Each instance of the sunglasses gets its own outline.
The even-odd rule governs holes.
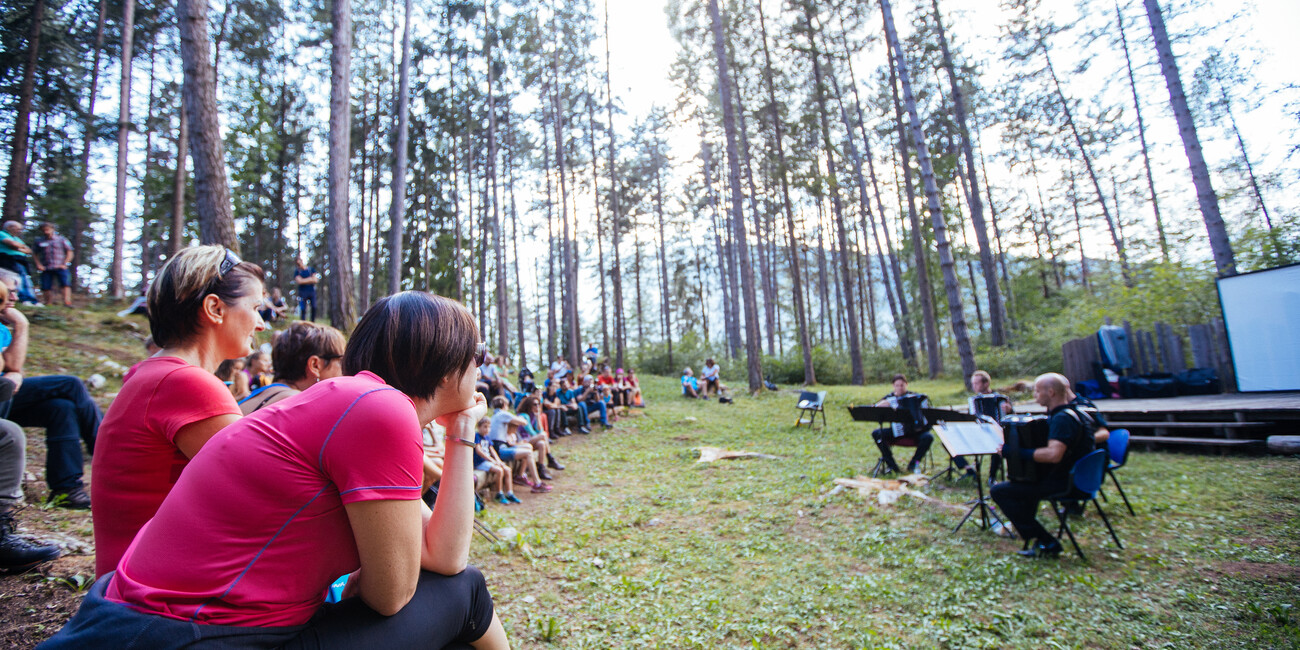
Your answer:
[[[476,367],[481,367],[489,362],[487,344],[482,342],[477,345],[473,359]]]
[[[220,264],[218,277],[222,277],[243,261],[232,251],[226,248],[224,258]]]

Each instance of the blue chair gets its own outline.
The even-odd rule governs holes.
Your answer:
[[[827,396],[827,391],[814,392],[808,391],[801,391],[797,408],[801,411],[794,426],[798,427],[802,424],[808,424],[811,428],[814,424],[818,413],[821,413],[824,428],[826,424],[826,418],[824,408],[824,403]]]
[[[1066,533],[1080,559],[1086,559],[1080,548],[1068,523],[1069,513],[1061,507],[1059,502],[1065,500],[1084,502],[1091,501],[1096,508],[1117,546],[1122,550],[1123,546],[1096,497],[1104,479],[1109,459],[1107,450],[1099,449],[1091,452],[1076,462],[1070,472],[1068,485],[1070,486],[1065,492],[1048,497],[1053,509],[1059,519],[1060,527],[1057,532],[1058,538],[1062,531]]]
[[[1114,471],[1124,466],[1126,463],[1130,445],[1130,432],[1126,429],[1111,430],[1107,443],[1107,450],[1109,458],[1109,462],[1105,472],[1111,479],[1121,496],[1131,516],[1136,515]],[[1107,500],[1103,491],[1101,493],[1103,500]]]

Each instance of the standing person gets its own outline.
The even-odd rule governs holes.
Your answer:
[[[149,318],[153,338],[162,350],[133,367],[125,376],[121,390],[109,409],[99,430],[103,441],[93,459],[92,498],[96,508],[113,516],[95,517],[96,575],[103,576],[114,570],[128,546],[173,488],[188,463],[216,433],[240,418],[241,412],[227,386],[213,373],[223,360],[246,356],[253,350],[255,333],[266,328],[256,310],[261,301],[264,277],[260,267],[240,260],[234,253],[220,246],[199,246],[182,250],[162,268],[149,290]]]
[[[873,439],[881,453],[886,468],[895,473],[899,473],[899,468],[893,456],[891,448],[896,440],[902,438],[915,438],[916,442],[914,455],[908,465],[908,474],[914,473],[933,442],[933,435],[927,428],[922,431],[910,430],[901,423],[895,422],[889,427],[879,428],[873,431]],[[908,398],[919,399],[921,408],[930,408],[929,397],[908,391],[908,381],[905,375],[897,374],[892,379],[893,391],[880,400],[876,405],[882,407],[887,406],[898,410]]]
[[[308,266],[303,257],[299,256],[295,259],[296,268],[294,280],[297,289],[299,320],[308,320],[314,322],[316,317],[316,288],[319,278],[314,267]],[[307,316],[310,309],[310,318]]]
[[[1052,466],[1046,477],[1037,483],[1002,481],[991,488],[991,497],[1025,540],[1031,543],[1029,548],[1018,553],[1026,557],[1057,557],[1063,549],[1061,543],[1037,521],[1036,516],[1041,501],[1048,496],[1065,493],[1069,487],[1069,475],[1075,463],[1094,449],[1095,444],[1093,434],[1097,425],[1090,415],[1070,403],[1070,391],[1068,381],[1056,372],[1038,376],[1034,385],[1035,401],[1049,410],[1049,432],[1047,445],[1039,448],[1023,448],[1019,450],[1024,460]]]
[[[40,225],[41,236],[35,240],[35,261],[37,269],[41,272],[40,286],[48,305],[54,305],[56,295],[53,291],[54,283],[58,283],[63,305],[71,308],[71,277],[69,267],[74,257],[74,251],[69,241],[57,233],[52,223],[45,222]]]
[[[472,646],[487,649],[509,647],[482,574],[467,564],[474,519],[473,427],[486,408],[473,389],[474,366],[483,357],[473,316],[455,301],[421,292],[404,292],[378,300],[360,320],[345,350],[344,374],[249,416],[216,435],[182,472],[171,494],[137,536],[113,572],[101,575],[68,625],[47,643],[49,648],[123,647],[360,648]],[[435,420],[446,429],[443,472],[432,511],[420,500],[423,475],[422,427]],[[324,603],[328,585],[345,573],[350,576],[341,603]]]
[[[15,273],[19,276],[17,300],[30,305],[41,305],[34,294],[27,263],[32,254],[32,250],[21,239],[21,223],[12,220],[4,222],[3,227],[0,231],[0,268],[6,269]]]
[[[720,383],[720,367],[713,358],[707,358],[701,370],[700,378],[704,384],[700,395],[707,400],[711,392],[715,395],[719,393]]]

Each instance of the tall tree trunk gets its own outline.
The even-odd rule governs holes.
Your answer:
[[[1278,239],[1273,233],[1273,224],[1250,158],[1241,132],[1225,90],[1223,94],[1223,100],[1230,127],[1233,133],[1247,171],[1248,179],[1272,240],[1275,254],[1282,258],[1282,252]],[[1219,85],[1222,89],[1222,81]]]
[[[923,329],[929,376],[933,378],[943,371],[943,362],[939,346],[939,338],[933,301],[928,262],[922,236],[921,222],[915,208],[915,190],[912,182],[910,157],[901,99],[898,87],[895,59],[899,58],[890,45],[889,50],[891,85],[899,144],[900,161],[905,187],[906,207],[911,233],[911,240],[915,262],[914,267],[917,278],[922,315]]]
[[[788,250],[791,267],[790,272],[797,333],[804,364],[804,385],[812,385],[817,382],[812,357],[812,343],[809,335],[800,258],[788,181],[788,168],[783,145],[783,126],[774,86],[773,73],[763,10],[760,0],[756,5],[759,16],[764,58],[764,77],[768,93],[768,109],[771,114],[774,132],[773,142],[777,157],[776,173],[779,179],[787,228]]]
[[[544,117],[542,124],[543,128],[542,140],[544,157],[543,166],[546,183],[547,226],[548,240],[548,253],[547,257],[548,269],[547,277],[548,287],[547,312],[547,364],[553,361],[557,356],[556,334],[557,330],[556,307],[556,274],[555,263],[558,257],[556,242],[553,229],[554,213],[553,208],[554,204],[550,165],[550,140],[545,131],[549,125]]]
[[[938,0],[932,0],[935,20],[945,68],[948,72],[955,118],[960,131],[967,178],[969,182],[970,190],[967,195],[970,206],[972,223],[978,247],[989,309],[990,342],[995,346],[1006,345],[1005,312],[989,242],[982,201],[979,193],[971,133],[965,100],[956,71],[941,17]]]
[[[516,352],[517,357],[520,361],[520,368],[524,365],[526,358],[526,353],[524,332],[525,326],[522,308],[522,280],[519,269],[519,229],[517,207],[515,193],[514,167],[512,163],[515,147],[514,133],[511,129],[506,161],[507,171],[507,192],[509,196],[512,239],[517,341],[518,348]]]
[[[998,213],[991,192],[991,184],[987,181],[988,175],[982,146],[977,132],[976,138],[980,148],[980,156],[981,172],[986,181],[984,187],[990,212],[990,222],[998,248],[998,254],[997,258],[1005,291],[1008,327],[1012,330],[1016,329],[1015,318],[1015,298],[1006,260],[1006,250],[1002,241],[998,218]]]
[[[27,198],[29,173],[28,151],[30,117],[34,95],[35,71],[39,56],[46,0],[35,0],[30,11],[30,24],[27,39],[27,55],[24,63],[17,104],[13,120],[12,158],[7,176],[3,212],[3,219],[23,222]],[[125,69],[129,74],[129,36],[123,36],[127,54],[123,56]],[[131,0],[127,0],[127,15],[133,10]],[[131,31],[129,26],[124,29],[124,34]]]
[[[607,353],[609,349],[608,306],[604,260],[604,228],[601,207],[601,195],[599,187],[598,164],[599,159],[595,143],[596,126],[594,117],[595,107],[594,97],[588,86],[589,74],[584,74],[584,83],[588,116],[588,141],[591,157],[592,191],[594,207],[597,250],[596,258],[598,283],[601,307],[600,313],[601,331],[601,349]],[[614,172],[611,166],[611,186],[613,188]]]
[[[85,194],[88,187],[90,150],[94,140],[95,126],[95,107],[98,91],[101,56],[104,44],[104,33],[107,11],[107,0],[99,0],[94,41],[93,61],[85,115],[80,169],[84,179],[80,189],[81,204],[85,205]],[[74,287],[79,285],[78,269],[83,262],[82,247],[83,227],[80,211],[73,211],[70,220],[69,240],[74,253],[74,260],[70,271],[72,283]],[[181,155],[188,155],[188,142],[180,144],[179,150]]]
[[[837,311],[846,314],[852,385],[862,385],[865,381],[861,350],[861,336],[858,319],[853,312],[857,309],[853,288],[853,278],[849,268],[850,242],[844,223],[845,219],[839,185],[838,174],[831,134],[821,60],[813,24],[813,10],[810,3],[804,8],[814,75],[814,90],[827,164],[827,176],[831,198],[839,250],[839,265],[843,293]],[[833,77],[834,71],[830,70],[826,73]]]
[[[178,118],[176,167],[173,182],[172,218],[169,247],[169,257],[174,257],[185,247],[186,193],[188,182],[187,164],[189,156],[189,124],[187,111],[182,108],[178,113]]]
[[[1117,0],[1116,5],[1117,24],[1121,43],[1125,58],[1127,75],[1133,100],[1145,171],[1163,260],[1168,263],[1170,257],[1166,233],[1160,211],[1158,196],[1155,187],[1146,134],[1144,121],[1129,49],[1126,34],[1123,15],[1120,5]]]
[[[1078,241],[1081,266],[1081,282],[1086,290],[1091,292],[1091,288],[1089,280],[1089,268],[1087,256],[1084,247],[1084,242],[1081,223],[1081,218],[1076,195],[1077,189],[1075,176],[1073,168],[1069,171],[1070,185],[1070,198],[1073,209],[1073,213]]]
[[[731,192],[731,207],[733,228],[740,268],[740,281],[746,334],[745,347],[747,357],[748,385],[751,394],[759,392],[763,387],[761,350],[759,338],[756,300],[742,205],[740,174],[737,151],[733,106],[731,94],[732,82],[728,66],[722,23],[717,0],[709,0],[709,12],[712,24],[714,51],[718,67],[718,84],[723,116]]]
[[[655,146],[654,155],[655,205],[659,237],[659,257],[661,276],[661,307],[664,339],[666,343],[669,368],[676,368],[673,358],[672,319],[667,258],[666,230],[663,200],[663,188],[661,171],[663,163],[661,147],[662,143],[658,135],[659,119],[653,121],[653,135]],[[702,312],[708,309],[702,306]]]
[[[622,213],[620,206],[616,180],[618,175],[616,163],[616,135],[613,118],[613,97],[612,90],[608,0],[604,1],[605,65],[606,101],[607,120],[609,132],[608,162],[611,181],[610,199],[613,261],[612,259],[611,279],[613,286],[613,304],[615,339],[615,366],[621,368],[624,364],[626,341],[626,319],[623,312],[622,275],[620,241]],[[638,327],[640,328],[640,292],[639,278],[640,268],[638,260],[637,266],[638,280],[637,286],[638,296]],[[638,245],[637,254],[639,259],[640,250]]]
[[[565,269],[565,283],[562,288],[565,306],[565,329],[567,333],[567,358],[574,369],[581,368],[580,325],[577,302],[577,256],[569,225],[569,202],[566,172],[566,150],[564,138],[564,124],[561,81],[559,72],[559,44],[557,43],[553,53],[553,71],[554,133],[556,148],[556,160],[560,193],[562,238],[564,253],[562,258]]]
[[[399,87],[396,100],[398,108],[397,127],[391,194],[389,246],[390,250],[388,292],[393,295],[401,290],[403,255],[404,220],[406,205],[406,182],[408,158],[409,124],[409,72],[411,57],[410,32],[413,0],[405,0],[401,61],[399,72]]]
[[[200,233],[200,242],[204,244],[220,244],[238,253],[239,244],[235,229],[225,165],[223,142],[221,138],[216,93],[216,80],[209,49],[207,0],[177,0],[176,8],[179,24],[180,50],[184,71],[183,95],[190,128],[190,153],[194,167],[195,201]],[[350,31],[346,38],[350,49]]]
[[[819,331],[819,337],[824,341],[829,340],[833,342],[835,338],[835,320],[829,316],[830,309],[829,286],[827,271],[824,216],[824,201],[822,196],[815,194],[814,199],[817,212],[817,258],[818,292],[820,300],[818,319],[820,324]],[[819,165],[814,161],[814,174],[821,176]]]
[[[735,109],[738,121],[738,133],[740,140],[740,156],[746,186],[748,190],[748,200],[750,211],[754,216],[755,238],[758,258],[762,258],[764,251],[764,238],[762,230],[762,219],[757,202],[759,196],[752,169],[750,145],[747,124],[747,114],[740,82],[743,72],[737,65],[737,78],[733,89],[736,105]],[[766,279],[765,265],[760,264],[759,282],[762,293],[765,316],[770,310],[772,299]],[[734,46],[728,38],[728,55],[731,62],[736,62]],[[773,354],[770,328],[768,332],[769,354]],[[760,348],[762,339],[760,334]]]
[[[121,83],[119,91],[119,109],[117,147],[117,177],[115,215],[113,230],[113,252],[110,270],[110,293],[115,300],[124,296],[124,261],[126,202],[126,186],[128,171],[129,135],[131,127],[130,101],[131,97],[135,0],[124,0],[123,9],[121,56]],[[5,218],[21,221],[21,209],[11,214],[9,203],[10,195],[6,195]],[[25,136],[26,124],[22,128],[24,141],[21,150],[15,145],[15,161],[21,152],[25,166],[26,149]],[[25,196],[26,175],[25,169],[22,187]],[[35,44],[39,44],[39,30],[34,37]],[[38,8],[44,5],[42,0],[38,0]]]
[[[487,31],[485,35],[488,76],[488,148],[487,173],[491,189],[492,216],[491,221],[494,252],[494,265],[496,273],[496,303],[497,354],[509,357],[509,338],[507,273],[499,203],[497,171],[498,146],[497,139],[496,77],[493,53],[496,37],[495,17],[489,13]]]
[[[332,27],[331,79],[328,168],[328,214],[326,228],[328,263],[329,312],[331,324],[340,330],[350,331],[354,319],[352,259],[348,195],[351,134],[350,75],[352,37],[351,0],[334,0],[331,13]]]
[[[719,211],[719,203],[712,179],[713,164],[710,144],[705,139],[704,126],[702,122],[700,126],[702,168],[708,203],[711,211],[711,233],[713,237],[718,268],[717,277],[722,296],[724,332],[729,357],[735,358],[739,347],[738,338],[732,330],[732,312],[734,308],[734,301],[727,271],[729,260],[725,250],[722,238]]]
[[[360,166],[358,177],[360,227],[358,234],[357,254],[358,282],[358,311],[364,313],[371,305],[371,288],[372,280],[370,248],[371,223],[369,205],[370,187],[377,182],[377,175],[374,171],[378,164],[378,155],[370,141],[377,128],[378,100],[374,114],[370,110],[370,92],[366,88],[361,103],[360,123],[361,137]]]
[[[940,260],[940,267],[943,274],[954,337],[962,365],[963,381],[967,383],[972,373],[976,370],[973,351],[969,338],[952,254],[948,240],[937,187],[923,129],[912,90],[908,68],[895,27],[889,0],[880,0],[887,38],[895,54],[895,64],[910,119],[912,134],[916,149]]]
[[[283,251],[287,250],[287,242],[284,236],[287,227],[288,213],[286,206],[287,175],[291,156],[290,148],[292,143],[293,133],[287,126],[287,116],[290,100],[287,83],[282,80],[277,104],[276,131],[280,140],[275,166],[272,175],[275,185],[274,193],[271,199],[271,212],[275,225],[271,255],[272,265],[271,274],[273,285],[283,287],[285,283]]]
[[[149,206],[150,197],[143,181],[149,177],[153,162],[153,124],[157,100],[156,93],[156,48],[149,47],[149,80],[144,128],[145,134],[144,159],[140,197],[141,206]],[[140,288],[148,287],[150,273],[152,269],[151,245],[155,240],[154,232],[157,228],[158,224],[149,220],[147,208],[141,212],[140,250]]]

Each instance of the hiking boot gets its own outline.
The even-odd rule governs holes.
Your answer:
[[[45,562],[51,561],[62,555],[58,546],[46,545],[39,545],[19,537],[13,532],[15,527],[12,513],[2,513],[0,517],[0,571],[12,574],[24,573]]]
[[[586,426],[582,426],[578,429],[579,433],[586,435],[591,433],[591,429]]]
[[[1033,559],[1040,558],[1055,558],[1059,556],[1064,548],[1058,540],[1052,540],[1051,543],[1045,544],[1040,542],[1032,545],[1027,549],[1016,552],[1022,557]]]
[[[91,500],[89,496],[82,487],[77,487],[73,489],[53,492],[47,497],[47,503],[57,507],[74,510],[89,510],[91,507]]]
[[[565,466],[561,465],[557,460],[554,454],[548,454],[547,467],[551,469],[558,470],[565,470]]]
[[[553,476],[550,472],[543,468],[538,468],[538,475],[540,479],[545,480],[553,480]]]

